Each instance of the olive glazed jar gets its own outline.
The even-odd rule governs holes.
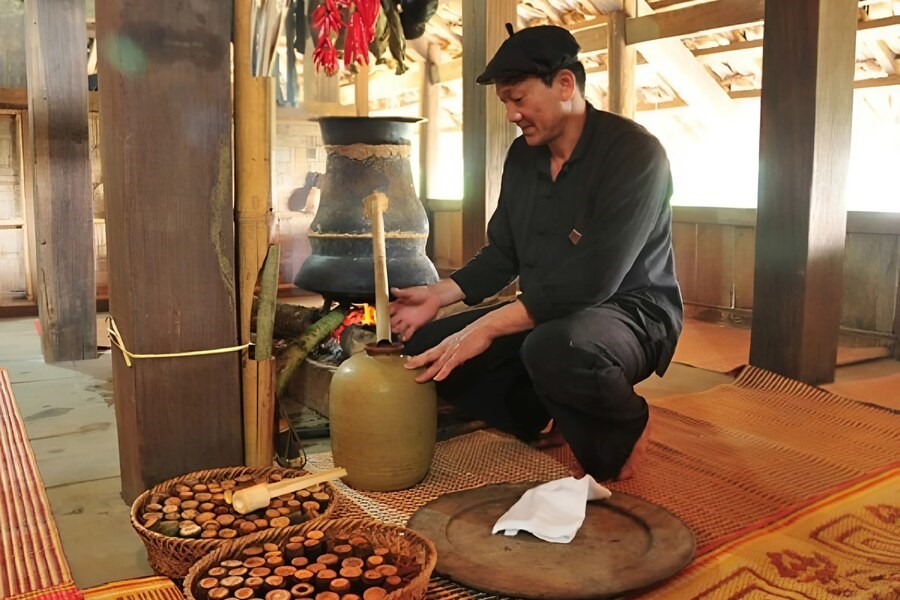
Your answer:
[[[402,355],[402,344],[381,343],[367,345],[365,351],[358,352],[343,362],[334,374],[330,385],[329,414],[334,465],[347,469],[348,475],[342,480],[353,488],[369,491],[394,491],[410,488],[424,479],[430,467],[436,438],[437,418],[437,396],[434,382],[418,383],[413,379],[421,372],[405,368],[406,356]]]

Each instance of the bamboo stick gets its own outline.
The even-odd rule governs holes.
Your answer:
[[[271,245],[265,260],[260,281],[260,291],[257,304],[255,350],[254,356],[257,361],[266,360],[272,357],[272,346],[274,333],[280,254],[280,245]]]
[[[383,212],[388,209],[389,202],[386,195],[378,191],[364,198],[364,208],[366,216],[372,223],[373,255],[375,283],[376,323],[376,343],[384,340],[391,341],[388,288],[385,238]]]
[[[251,314],[255,285],[270,245],[271,203],[271,151],[274,112],[274,83],[270,77],[253,77],[251,69],[253,0],[234,0],[234,87],[235,195],[238,266],[238,291],[241,343],[249,343],[251,334]],[[262,430],[268,421],[268,412],[273,409],[271,380],[273,368],[269,363],[253,360],[247,351],[242,357],[242,397],[245,464],[252,466],[271,465],[271,454],[260,457],[260,449],[271,444]]]

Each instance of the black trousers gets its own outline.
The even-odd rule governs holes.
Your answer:
[[[437,383],[438,395],[470,415],[526,441],[535,440],[551,416],[585,471],[601,481],[612,479],[618,474],[649,420],[646,400],[635,393],[633,385],[651,375],[657,363],[660,341],[652,338],[632,310],[610,304],[583,310],[567,317],[540,324],[532,330],[495,339],[487,351],[458,367],[443,381]],[[416,332],[406,345],[405,354],[416,356],[500,305],[462,312],[430,323]]]

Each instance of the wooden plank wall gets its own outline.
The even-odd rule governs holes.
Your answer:
[[[673,239],[678,277],[686,304],[745,314],[753,309],[755,246],[755,211],[751,209],[726,209],[674,207]],[[900,215],[849,213],[845,256],[841,326],[846,329],[881,336],[891,336],[895,330],[894,319],[900,320],[898,276],[900,272]],[[442,272],[449,272],[463,264],[461,237],[461,215],[459,210],[439,203],[435,216],[435,263]]]
[[[680,211],[676,207],[673,231],[677,270],[685,303],[727,310],[752,310],[755,255],[755,227],[744,223],[753,221],[753,211],[733,211],[744,215],[730,222],[714,223],[695,220],[702,211],[695,209]],[[852,213],[849,220],[843,268],[841,327],[881,335],[892,335],[898,296],[898,274],[900,267],[900,215],[884,215],[884,221],[896,223],[896,231],[874,230]]]

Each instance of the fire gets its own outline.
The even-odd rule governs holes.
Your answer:
[[[370,325],[374,326],[376,323],[376,310],[374,305],[364,304],[359,305],[353,305],[348,312],[341,324],[332,332],[332,336],[339,339],[342,332],[347,326],[356,324],[363,325]]]

